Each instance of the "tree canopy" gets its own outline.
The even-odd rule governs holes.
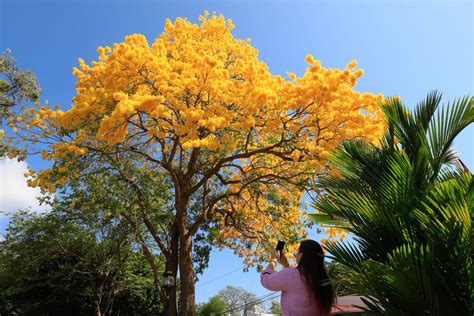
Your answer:
[[[0,130],[0,156],[7,155],[11,157],[19,156],[23,158],[21,150],[12,144],[12,138],[6,138],[5,132],[3,125],[4,120],[8,120],[8,125],[16,132],[17,113],[22,111],[28,104],[37,101],[40,95],[41,90],[32,71],[20,69],[10,49],[8,49],[0,55],[0,123],[2,123],[2,127]]]

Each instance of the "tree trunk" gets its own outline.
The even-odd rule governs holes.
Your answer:
[[[94,304],[95,314],[96,316],[100,316],[102,315],[100,306],[101,304],[101,289],[97,289],[94,295]]]
[[[177,291],[177,287],[175,284],[174,286],[170,288],[169,293],[168,300],[165,306],[166,306],[165,315],[168,316],[176,316],[178,315],[177,302],[177,294],[176,296]]]
[[[171,233],[170,248],[171,260],[166,261],[166,271],[171,271],[174,278],[175,282],[174,286],[170,288],[168,297],[165,303],[165,309],[166,307],[165,314],[167,316],[178,316],[177,301],[177,287],[176,283],[177,279],[178,263],[178,252],[179,234],[178,227],[175,223],[171,228],[172,232]]]
[[[185,316],[191,316],[195,315],[195,274],[193,266],[192,255],[192,236],[180,240],[179,257],[180,285],[181,283],[180,302],[180,315]]]
[[[95,311],[95,315],[97,316],[101,316],[100,303],[100,301],[99,303],[96,299],[94,302]]]
[[[94,297],[94,302],[95,315],[98,316],[102,316],[101,306],[103,297],[105,284],[107,276],[107,274],[101,270],[99,270],[98,273],[99,282],[100,282],[97,286],[95,290]]]
[[[103,314],[107,316],[109,316],[112,314],[115,295],[116,292],[115,285],[117,273],[110,272],[108,276],[108,284],[106,288],[107,290],[106,300],[104,312]]]
[[[179,234],[179,256],[178,262],[180,278],[180,288],[179,311],[179,315],[184,316],[195,316],[195,274],[193,266],[192,253],[192,235],[188,237],[189,228],[188,226],[187,209],[190,197],[189,193],[190,184],[190,180],[188,177],[184,176],[175,188],[175,198],[176,220],[177,230]]]

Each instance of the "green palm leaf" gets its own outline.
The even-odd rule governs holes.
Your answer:
[[[451,164],[458,158],[452,146],[455,137],[466,127],[474,121],[474,98],[466,96],[442,108],[438,113],[435,120],[431,121],[427,129],[428,145],[430,152],[430,157],[434,173],[432,174],[437,175],[443,164]]]

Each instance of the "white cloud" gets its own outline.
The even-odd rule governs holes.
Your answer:
[[[46,205],[39,205],[39,201],[37,199],[41,194],[39,188],[32,188],[27,186],[26,178],[24,177],[24,173],[28,171],[28,164],[23,161],[18,161],[15,159],[0,159],[0,211],[6,211],[10,213],[13,213],[19,210],[29,208],[33,211],[38,212],[44,212],[50,208]]]

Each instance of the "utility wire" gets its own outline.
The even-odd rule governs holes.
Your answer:
[[[217,315],[224,315],[228,313],[231,313],[239,311],[246,308],[247,307],[249,307],[265,302],[279,297],[281,295],[277,292],[271,292],[258,297],[248,302],[235,307],[219,314]],[[205,282],[201,284],[196,285],[196,287],[200,287],[216,281],[223,278],[244,268],[244,266],[242,266],[234,270],[228,272],[215,278]]]
[[[278,292],[270,292],[272,293],[268,293],[261,296],[257,297],[254,299],[246,303],[240,305],[254,305],[260,301],[261,301],[268,298],[268,297],[272,296],[276,294],[278,294]]]
[[[249,307],[266,302],[267,301],[272,300],[276,298],[278,298],[282,295],[277,292],[278,293],[271,293],[274,295],[269,295],[271,296],[265,298],[261,298],[261,299],[252,303],[244,304],[243,303],[243,307]]]
[[[205,282],[201,284],[196,285],[196,288],[199,287],[203,286],[218,280],[231,274],[243,269],[245,267],[243,266],[240,267],[236,269],[226,273],[220,276]]]
[[[275,294],[275,292],[271,292],[273,293],[268,293],[258,297],[246,303],[249,304],[250,304],[266,298]],[[246,304],[242,304],[231,308],[221,313],[222,314],[230,313],[235,312],[240,310],[243,305],[245,307]]]
[[[259,297],[256,298],[248,302],[244,303],[240,305],[227,310],[223,312],[218,314],[219,315],[224,315],[228,313],[232,313],[237,312],[249,307],[268,301],[279,297],[281,293],[277,292],[271,292],[273,293],[268,293]]]
[[[272,293],[272,295],[263,299],[258,300],[251,303],[243,304],[237,307],[232,311],[229,313],[232,313],[244,310],[250,307],[272,300],[277,298],[280,297],[280,294],[276,293]]]

